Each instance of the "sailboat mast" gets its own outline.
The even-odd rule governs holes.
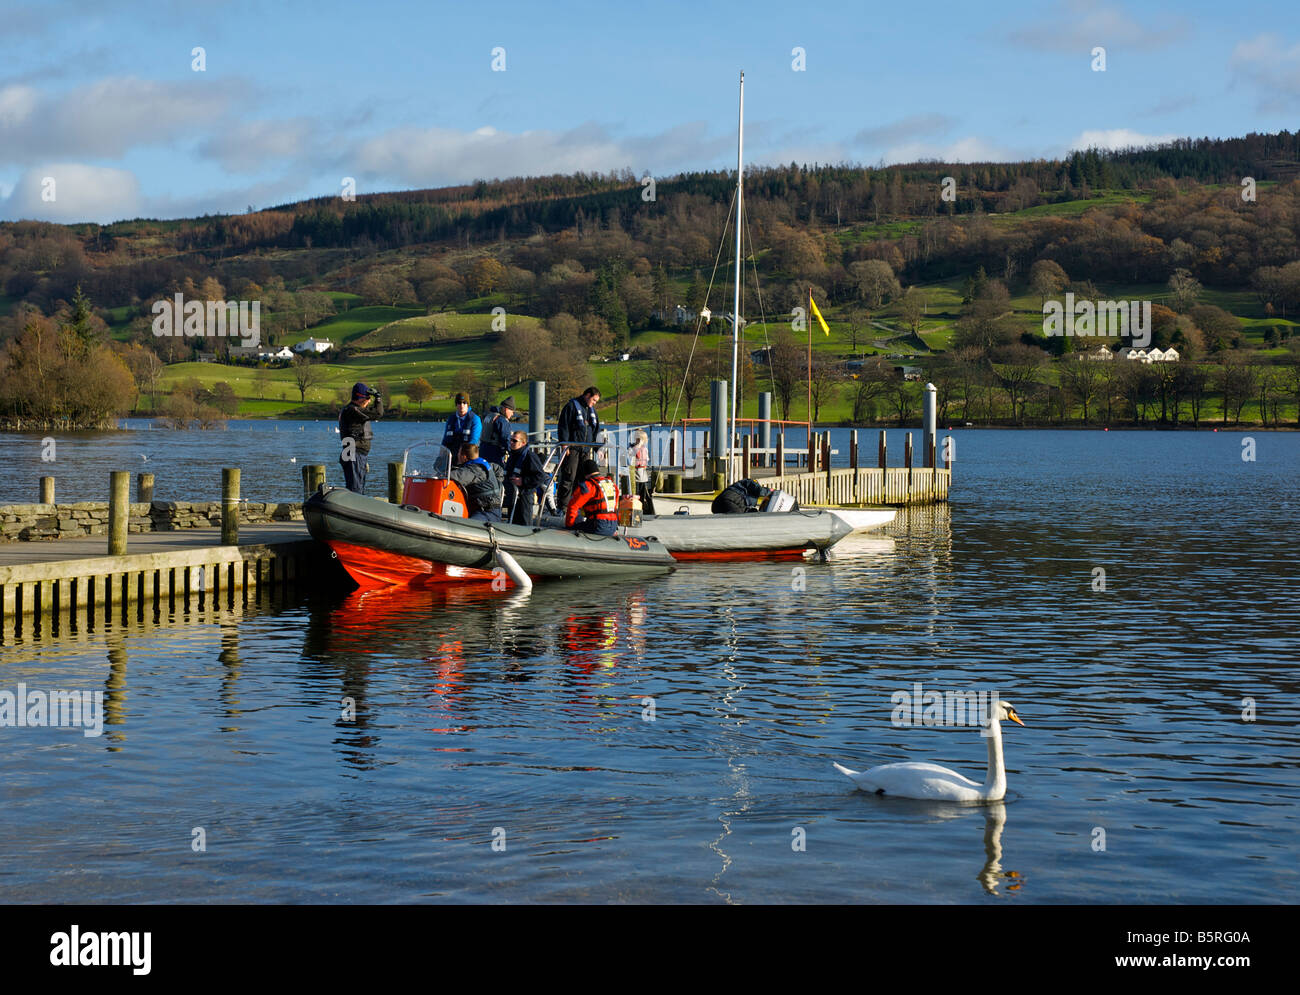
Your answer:
[[[742,268],[743,196],[743,91],[744,75],[742,70],[740,79],[737,173],[737,195],[734,304],[733,309],[733,361],[732,366],[729,431],[726,445],[718,448],[727,456],[727,473],[730,478],[732,449],[735,437],[738,364],[738,355],[741,320],[740,307]]]

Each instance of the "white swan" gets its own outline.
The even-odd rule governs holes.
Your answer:
[[[986,780],[982,786],[947,768],[935,764],[910,762],[883,765],[861,772],[851,770],[837,763],[832,763],[836,769],[850,778],[862,788],[883,795],[917,799],[964,802],[989,802],[1004,799],[1006,792],[1006,778],[1002,748],[1001,719],[1007,719],[1023,726],[1012,705],[999,699],[995,715],[991,715],[985,734],[988,742],[988,760]]]

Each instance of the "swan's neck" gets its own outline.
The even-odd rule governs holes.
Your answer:
[[[984,797],[995,800],[1000,799],[1005,796],[1006,780],[1000,722],[998,718],[992,718],[987,729],[988,758],[986,779],[983,790]]]

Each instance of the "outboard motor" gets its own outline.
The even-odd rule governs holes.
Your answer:
[[[773,491],[766,501],[763,508],[764,512],[786,512],[799,510],[797,500],[787,492],[778,489]]]

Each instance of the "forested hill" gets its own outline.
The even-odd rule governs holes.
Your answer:
[[[1048,257],[1085,279],[1164,282],[1176,268],[1187,268],[1205,284],[1246,288],[1259,267],[1279,267],[1297,258],[1294,181],[1300,168],[1300,134],[1283,132],[1226,139],[1188,139],[1145,150],[1075,153],[1065,160],[974,164],[915,163],[881,168],[789,165],[754,169],[746,178],[747,217],[765,279],[814,284],[833,300],[849,290],[847,267],[862,259],[884,258],[907,283],[943,279],[982,268],[1009,280]],[[438,189],[324,198],[233,215],[169,221],[134,220],[106,226],[0,223],[0,315],[24,302],[49,313],[72,298],[78,283],[99,308],[133,307],[212,277],[227,287],[245,282],[354,291],[387,250],[406,248],[448,264],[421,283],[414,273],[402,274],[425,307],[457,306],[475,295],[466,278],[474,253],[490,252],[507,268],[508,283],[523,292],[552,269],[576,262],[589,271],[616,261],[629,270],[640,259],[677,282],[712,264],[733,196],[734,175],[723,171],[656,178],[653,187],[629,171],[619,174],[506,179]],[[1240,194],[1244,176],[1270,191],[1254,212]],[[456,279],[468,285],[459,300],[449,288]],[[941,195],[946,176],[956,182],[949,200]]]

